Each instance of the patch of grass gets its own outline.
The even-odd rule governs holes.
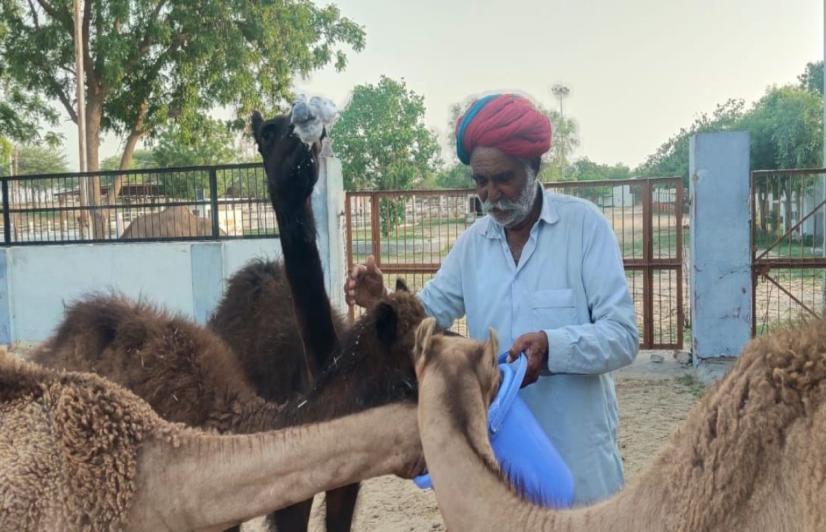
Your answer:
[[[679,377],[675,378],[676,383],[686,388],[693,395],[699,398],[705,393],[705,387],[693,373],[687,373]]]

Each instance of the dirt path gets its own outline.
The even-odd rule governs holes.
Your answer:
[[[634,365],[615,374],[615,380],[621,415],[620,446],[624,461],[627,480],[631,480],[653,460],[659,450],[696,401],[700,387],[693,378],[691,373],[672,361],[670,353],[660,353],[666,360],[656,364],[650,362],[651,352],[642,352]],[[444,530],[433,493],[419,490],[409,481],[386,475],[363,483],[353,530],[360,532],[399,532]],[[310,529],[313,532],[323,532],[323,506],[317,502],[314,506]],[[264,530],[250,523],[243,528],[247,532]]]

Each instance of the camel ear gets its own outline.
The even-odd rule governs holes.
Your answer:
[[[395,291],[399,291],[410,292],[406,283],[406,282],[400,277],[396,279]]]
[[[258,143],[260,136],[261,128],[264,120],[262,116],[259,111],[255,110],[252,113],[250,120],[251,130],[254,138]]]
[[[499,345],[497,336],[495,330],[491,327],[489,330],[488,340],[486,342],[484,346],[484,356],[485,361],[490,360],[495,365],[498,357]]]
[[[398,316],[395,308],[383,300],[374,307],[376,332],[379,339],[388,349],[397,339]]]
[[[433,334],[436,328],[436,319],[429,317],[422,321],[416,330],[414,345],[414,363],[419,364],[419,362],[424,360],[431,347]]]

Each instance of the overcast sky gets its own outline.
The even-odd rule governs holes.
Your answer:
[[[339,74],[331,67],[295,83],[298,91],[330,97],[343,108],[354,85],[377,82],[381,74],[405,79],[409,87],[425,98],[427,124],[444,137],[448,130],[448,107],[470,95],[493,90],[511,89],[526,93],[548,106],[557,105],[549,90],[554,83],[564,83],[572,89],[564,110],[579,123],[581,144],[576,153],[598,162],[637,165],[681,127],[728,98],[758,99],[769,85],[793,83],[808,61],[819,60],[823,54],[823,2],[814,0],[336,0],[342,14],[366,27],[367,49],[351,56],[347,69]],[[76,168],[77,154],[74,124],[63,126],[70,163]],[[106,138],[100,158],[119,152],[118,139]]]

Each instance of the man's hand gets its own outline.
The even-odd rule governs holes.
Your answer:
[[[538,378],[541,371],[547,365],[548,359],[548,340],[546,334],[542,331],[522,335],[515,340],[513,346],[509,349],[508,362],[515,360],[522,351],[527,355],[528,365],[521,387],[524,387],[535,382]]]
[[[344,288],[347,305],[351,305],[356,304],[364,308],[371,308],[380,298],[386,294],[382,273],[377,266],[374,256],[370,255],[364,264],[355,265],[348,275]]]

